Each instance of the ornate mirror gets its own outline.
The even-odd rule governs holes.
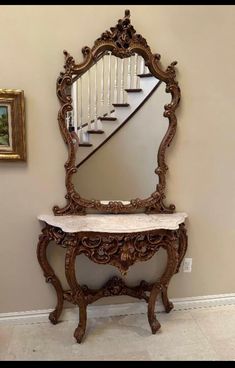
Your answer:
[[[164,71],[159,64],[160,54],[153,54],[145,38],[137,34],[130,21],[130,11],[126,9],[124,18],[119,20],[117,25],[104,33],[94,43],[92,49],[86,46],[82,50],[84,60],[80,63],[76,63],[73,57],[65,51],[65,72],[61,73],[57,81],[57,94],[61,104],[58,116],[59,125],[64,140],[68,148],[68,159],[65,165],[66,174],[67,204],[64,208],[54,207],[54,215],[73,214],[83,214],[93,211],[112,213],[150,212],[159,213],[172,213],[175,208],[174,204],[167,207],[164,203],[165,178],[167,169],[165,161],[165,152],[175,134],[177,122],[175,114],[180,98],[180,90],[175,79],[175,61]],[[146,186],[140,185],[144,177]]]

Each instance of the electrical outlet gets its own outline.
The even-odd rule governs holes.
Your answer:
[[[192,258],[184,258],[183,268],[183,272],[191,272],[192,270]]]

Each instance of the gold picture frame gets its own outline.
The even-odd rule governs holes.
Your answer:
[[[25,110],[24,91],[17,89],[0,89],[0,160],[15,160],[26,161],[26,149],[25,126]]]

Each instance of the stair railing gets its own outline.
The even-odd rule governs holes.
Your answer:
[[[122,59],[113,56],[109,50],[105,55],[74,83],[72,88],[73,110],[73,122],[74,130],[78,133],[81,144],[88,142],[88,132],[102,132],[102,123],[99,117],[109,116],[114,111],[113,104],[127,104],[127,97],[126,88],[131,90],[140,89],[140,81],[139,74],[146,74],[150,72],[145,65],[144,59],[140,56],[136,54],[128,58]],[[71,114],[66,117],[67,126],[71,125]],[[83,92],[85,92],[86,98],[83,99]],[[92,107],[93,100],[93,109]]]

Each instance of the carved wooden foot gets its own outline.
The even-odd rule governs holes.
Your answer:
[[[150,294],[148,305],[148,320],[151,328],[152,334],[156,334],[156,333],[160,328],[161,326],[159,322],[156,318],[155,313],[155,305],[157,296],[160,291],[160,286],[158,285],[159,286],[154,286]]]
[[[78,326],[75,330],[74,332],[74,336],[79,344],[82,340],[86,330],[87,316],[87,306],[84,299],[83,295],[80,294],[78,298],[79,308],[79,322]]]
[[[58,313],[58,310],[56,309],[50,313],[48,319],[49,317],[50,322],[55,325],[56,324],[58,323],[58,320],[61,313]]]
[[[152,334],[156,334],[156,333],[161,327],[160,323],[159,322],[156,318],[155,316],[151,321],[150,323],[149,321],[151,329],[152,333]]]
[[[50,313],[49,318],[50,322],[54,324],[56,324],[57,323],[62,311],[64,299],[63,298],[63,291],[62,286],[58,278],[55,274],[47,259],[46,251],[49,243],[52,239],[50,235],[49,227],[47,225],[43,230],[41,236],[40,234],[37,250],[37,255],[39,263],[42,269],[47,282],[51,283],[54,287],[56,291],[57,295],[57,303],[56,307],[54,311]]]
[[[161,297],[162,295],[162,300],[166,313],[169,313],[174,307],[173,303],[169,300],[167,292],[167,287],[163,287],[165,288],[162,288]]]
[[[77,343],[81,343],[84,335],[85,333],[85,327],[83,327],[79,325],[78,326],[75,330],[74,335],[74,336],[77,342]]]

